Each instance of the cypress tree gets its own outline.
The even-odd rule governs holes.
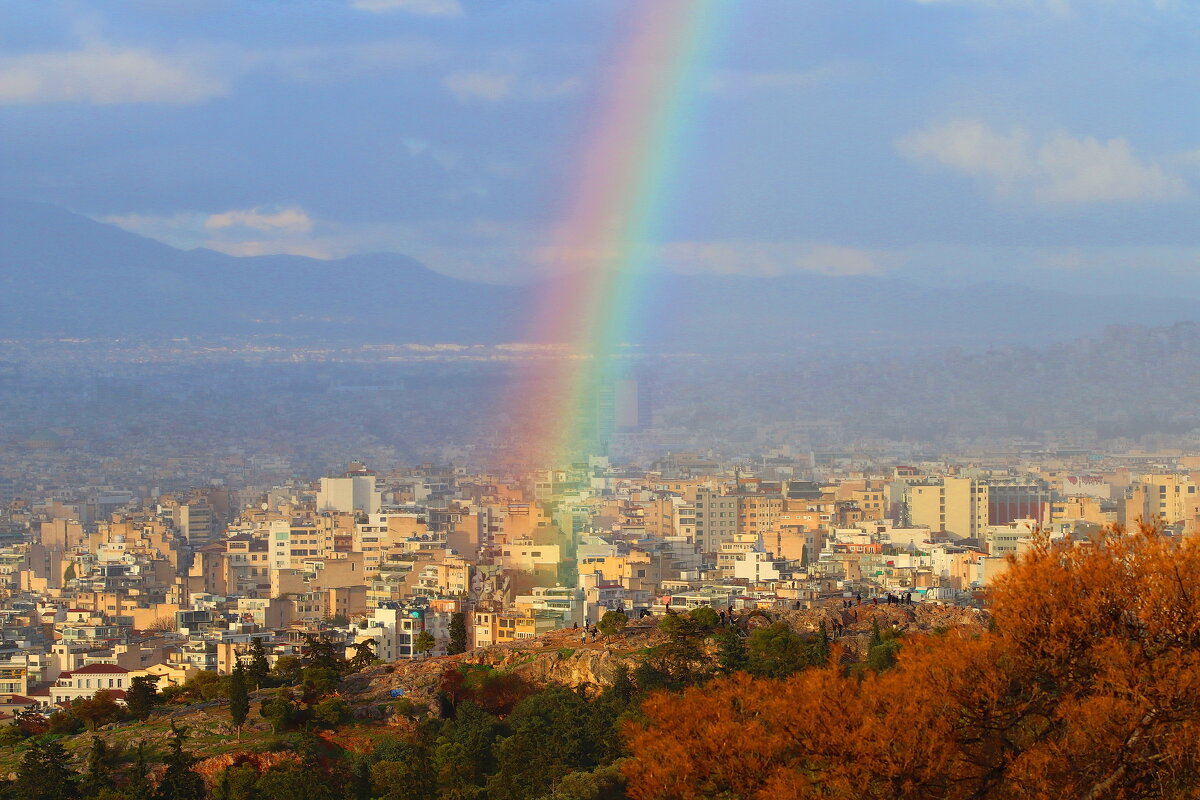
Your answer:
[[[239,659],[235,664],[231,677],[229,688],[230,710],[232,721],[237,727],[239,741],[241,729],[248,715],[250,708],[250,702],[247,687],[246,673]]]
[[[461,612],[457,612],[452,615],[449,627],[449,640],[447,653],[452,655],[465,652],[467,648],[465,613]]]

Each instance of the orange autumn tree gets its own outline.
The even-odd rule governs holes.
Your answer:
[[[982,634],[951,633],[906,637],[895,668],[861,678],[847,673],[835,653],[830,665],[776,681],[735,674],[677,694],[657,693],[645,701],[643,722],[627,727],[629,796],[635,800],[689,800],[703,798],[996,799],[1200,798],[1200,538],[1176,539],[1146,525],[1133,534],[1111,529],[1085,543],[1039,541],[998,583],[991,596],[992,629]]]

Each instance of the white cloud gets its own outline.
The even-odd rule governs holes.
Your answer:
[[[445,76],[441,84],[461,102],[482,101],[492,103],[511,100],[537,102],[554,100],[574,94],[584,85],[578,77],[552,78],[523,78],[511,72],[491,71],[458,71]]]
[[[1028,153],[1028,135],[1018,128],[1006,133],[996,133],[977,121],[959,120],[908,134],[897,143],[897,150],[907,158],[919,161],[933,161],[972,176],[993,179],[1001,191],[1007,191],[1016,181],[1029,177],[1033,170]]]
[[[356,9],[375,13],[396,11],[400,11],[427,16],[463,16],[463,9],[459,0],[352,0],[351,6]]]
[[[227,83],[215,75],[204,72],[186,58],[141,49],[116,47],[103,44],[91,44],[78,50],[34,53],[0,58],[0,104],[25,104],[67,102],[84,102],[100,105],[138,103],[188,104],[222,95],[228,91]]]
[[[232,210],[210,215],[205,219],[204,226],[208,231],[231,228],[245,228],[261,231],[307,232],[313,228],[313,222],[304,210],[297,207],[291,207],[272,211],[258,209]]]
[[[510,97],[515,76],[511,74],[492,72],[455,72],[443,78],[442,83],[459,101],[483,100],[489,102],[497,102]]]
[[[1166,174],[1159,164],[1139,162],[1126,140],[1119,138],[1102,142],[1094,138],[1075,139],[1061,134],[1054,137],[1040,148],[1037,161],[1047,179],[1035,188],[1035,198],[1041,202],[1056,203],[1079,203],[1109,201],[1167,200],[1186,195],[1186,187],[1182,179]]]
[[[1019,193],[1043,204],[1074,204],[1168,200],[1184,196],[1188,190],[1182,179],[1166,173],[1158,163],[1141,161],[1124,138],[1101,141],[1092,137],[1076,138],[1060,132],[1035,147],[1030,135],[1020,128],[998,133],[978,121],[958,120],[911,133],[896,142],[898,152],[911,160],[938,164],[989,183],[998,194]]]

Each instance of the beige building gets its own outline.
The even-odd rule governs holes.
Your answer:
[[[947,476],[936,482],[913,483],[907,487],[908,523],[914,527],[929,527],[933,532],[943,534],[952,538],[976,538],[988,522],[988,486],[984,483],[971,478]]]

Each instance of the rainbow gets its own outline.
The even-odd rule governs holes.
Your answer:
[[[553,357],[544,358],[518,382],[508,404],[512,418],[520,421],[516,438],[522,450],[548,465],[577,458],[596,442],[588,430],[596,387],[619,372],[626,343],[638,337],[647,316],[643,311],[646,283],[654,276],[652,248],[666,218],[690,127],[694,124],[704,65],[736,0],[633,0],[627,10],[626,29],[610,62],[614,66],[578,160],[578,172],[567,187],[564,214],[542,254],[542,260],[569,267],[568,276],[552,281],[537,303],[528,340],[562,346]]]

